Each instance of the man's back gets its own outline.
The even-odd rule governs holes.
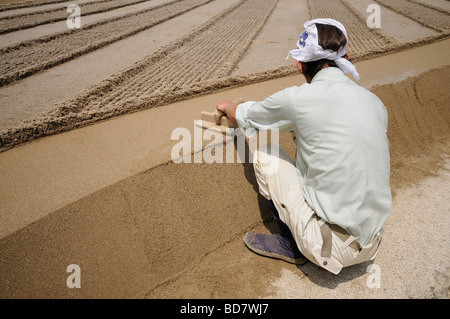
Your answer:
[[[296,164],[299,169],[299,177],[303,185],[304,198],[320,217],[331,223],[337,224],[353,235],[360,243],[365,244],[380,230],[391,211],[391,195],[389,183],[390,165],[389,146],[386,134],[387,130],[387,113],[383,104],[375,95],[351,81],[337,68],[326,68],[319,72],[310,84],[286,89],[292,97],[292,117],[294,122],[297,146],[297,157]]]

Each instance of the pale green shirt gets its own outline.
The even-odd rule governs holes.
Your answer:
[[[363,245],[367,244],[380,230],[391,212],[392,204],[390,185],[390,159],[387,132],[388,114],[383,104],[377,96],[352,81],[338,68],[330,67],[318,72],[311,83],[287,88],[274,94],[260,102],[246,102],[239,105],[236,111],[236,118],[239,125],[248,137],[252,136],[260,129],[278,128],[282,132],[291,131],[296,137],[297,152],[296,165],[303,195],[306,201],[319,216],[330,223],[336,224],[345,229]]]

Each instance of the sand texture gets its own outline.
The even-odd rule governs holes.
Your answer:
[[[57,103],[51,111],[36,112],[34,117],[29,116],[20,124],[2,126],[0,130],[0,151],[30,140],[81,126],[94,122],[137,110],[159,106],[197,94],[204,94],[218,89],[286,75],[295,72],[295,68],[279,62],[281,66],[268,69],[261,68],[250,73],[233,73],[238,69],[243,69],[241,62],[248,54],[252,54],[254,46],[258,44],[257,36],[264,33],[265,24],[271,25],[270,18],[277,3],[282,10],[283,1],[269,1],[264,4],[248,0],[235,2],[208,21],[200,25],[182,37],[144,57],[133,65],[114,74],[98,84],[81,90],[77,96]],[[0,49],[1,60],[0,65],[0,85],[4,86],[98,50],[179,16],[211,2],[211,0],[178,0],[84,25],[81,29],[64,31],[25,41]],[[351,1],[342,0],[330,1],[319,0],[315,1],[304,1],[301,5],[309,7],[310,18],[327,16],[340,20],[347,26],[350,37],[349,49],[355,61],[378,54],[393,51],[419,43],[429,42],[447,36],[450,31],[448,24],[449,16],[445,10],[410,2],[406,5],[400,5],[397,1],[383,7],[414,21],[434,32],[424,37],[422,33],[411,41],[398,40],[383,29],[368,29],[362,11]],[[121,6],[120,1],[99,2],[82,4],[87,15]],[[17,14],[1,18],[10,27],[22,18],[29,22],[29,12],[23,15]],[[31,17],[40,19],[54,11],[36,11]],[[422,18],[415,17],[419,5]],[[296,25],[294,29],[298,29],[301,22]],[[251,65],[253,60],[245,62]]]
[[[2,75],[0,83],[4,85],[12,82],[17,79],[34,74],[39,71],[65,62],[76,57],[107,45],[123,38],[144,30],[164,21],[194,8],[199,5],[209,2],[211,0],[188,0],[186,1],[174,1],[166,5],[158,6],[142,12],[126,15],[120,19],[114,18],[89,25],[82,28],[78,31],[69,31],[62,33],[53,35],[2,49],[2,58],[5,59],[1,69]],[[19,69],[16,65],[20,65]]]
[[[7,33],[23,29],[30,28],[44,24],[68,19],[66,12],[67,6],[61,6],[61,7],[43,11],[20,14],[11,16],[7,16],[0,20],[0,34]],[[88,3],[83,4],[83,11],[82,15],[88,15],[107,11],[143,2],[147,0],[136,0],[134,1],[122,0],[107,1]]]
[[[366,269],[370,262],[346,268],[340,276],[331,275],[311,264],[297,267],[257,256],[247,250],[241,240],[246,231],[253,229],[265,232],[276,231],[264,201],[258,193],[251,164],[176,164],[170,161],[115,183],[50,214],[2,239],[0,243],[2,276],[0,276],[1,297],[39,296],[56,297],[112,297],[183,298],[334,297],[353,298],[366,297],[419,298],[441,297],[448,282],[449,245],[444,242],[437,244],[448,231],[448,194],[433,192],[433,181],[440,181],[442,189],[448,188],[448,155],[450,118],[447,107],[449,96],[444,90],[450,74],[449,67],[430,71],[397,83],[378,86],[373,90],[386,103],[390,117],[389,136],[393,158],[392,183],[394,198],[394,210],[386,226],[381,252],[375,263],[383,269],[383,290],[370,290],[365,285],[368,275]],[[77,292],[71,291],[53,279],[66,260],[76,260],[86,272],[83,278],[88,284]],[[282,134],[280,144],[293,156],[294,148],[290,135]],[[426,243],[415,243],[418,234],[432,246],[425,248]],[[447,280],[434,282],[441,272]],[[430,97],[439,96],[433,103],[428,103]],[[396,237],[403,233],[400,246]],[[31,285],[29,273],[34,273]],[[428,258],[433,262],[423,264]],[[424,264],[431,268],[424,271]],[[350,281],[353,288],[347,289]],[[59,276],[64,279],[63,271]]]
[[[423,5],[423,2],[414,2],[398,0],[375,0],[379,3],[394,11],[406,16],[418,22],[423,25],[440,32],[448,30],[450,26],[450,18],[446,10],[442,10],[434,6],[429,6]],[[444,13],[442,14],[436,14],[436,12]]]
[[[82,29],[64,29],[68,0],[43,0],[39,1],[0,1],[0,298],[449,298],[450,276],[449,212],[450,96],[448,85],[450,81],[450,7],[447,0],[327,0],[149,0],[145,1],[99,0],[76,1],[82,9]],[[393,211],[385,226],[385,235],[375,261],[347,267],[337,277],[310,263],[299,267],[253,254],[241,241],[247,231],[270,233],[278,231],[263,198],[259,195],[250,157],[250,140],[245,141],[245,163],[173,163],[171,151],[176,142],[171,135],[176,128],[185,128],[195,135],[194,120],[199,119],[201,111],[213,111],[216,102],[225,99],[261,100],[284,87],[304,84],[291,59],[286,61],[287,50],[293,49],[306,20],[327,16],[345,23],[350,38],[349,51],[362,78],[359,84],[377,94],[388,110]],[[68,289],[66,266],[75,263],[82,269],[82,289]],[[368,4],[380,5],[382,21],[380,29],[369,29],[366,24]],[[381,288],[368,287],[371,264],[381,270]],[[280,145],[294,158],[295,149],[290,134],[280,134]],[[209,140],[198,146],[192,141],[190,157],[200,153]]]
[[[50,4],[55,4],[63,2],[66,2],[63,0],[29,0],[31,1],[23,0],[1,0],[0,3],[2,6],[0,7],[0,11],[4,11],[13,10],[19,8],[26,8],[45,5]]]

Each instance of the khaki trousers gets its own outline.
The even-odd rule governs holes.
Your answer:
[[[268,144],[253,153],[253,157],[255,173],[261,195],[272,200],[279,213],[280,218],[289,228],[301,253],[313,263],[335,274],[339,273],[343,267],[374,259],[382,236],[381,230],[369,244],[362,246],[351,236],[342,229],[336,232],[337,225],[329,225],[317,215],[313,209],[308,205],[303,196],[296,166],[289,156],[277,144]],[[325,229],[332,230],[331,234],[327,237]],[[323,252],[328,249],[328,254]]]

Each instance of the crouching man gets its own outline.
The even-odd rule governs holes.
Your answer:
[[[277,145],[272,144],[264,151],[256,151],[254,155],[254,167],[260,193],[267,199],[280,228],[280,233],[271,235],[252,233],[247,233],[243,240],[249,249],[261,255],[300,264],[308,260],[337,275],[344,267],[370,260],[375,257],[382,237],[383,226],[391,212],[392,202],[390,186],[390,159],[387,135],[387,112],[382,102],[372,93],[350,80],[344,73],[350,73],[359,81],[359,76],[347,55],[347,34],[343,24],[331,19],[316,19],[305,23],[305,30],[297,42],[298,48],[289,52],[307,83],[282,90],[260,102],[247,102],[237,105],[227,100],[218,103],[216,107],[238,123],[248,137],[253,136],[260,129],[277,129],[281,132],[293,132],[297,149],[295,162]]]

